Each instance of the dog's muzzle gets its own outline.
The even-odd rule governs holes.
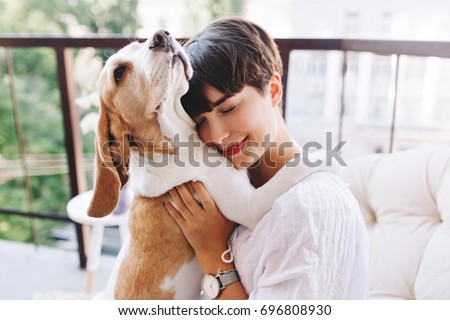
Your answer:
[[[158,30],[154,35],[151,43],[149,47],[149,49],[154,49],[165,50],[166,52],[171,51],[173,52],[173,48],[171,42],[173,42],[172,37],[168,31],[164,30]]]
[[[171,35],[167,30],[159,30],[154,34],[152,39],[149,45],[149,50],[160,50],[166,52],[173,52],[172,61],[172,66],[174,66],[178,60],[181,60],[185,70],[186,79],[189,80],[192,76],[192,69],[189,62],[186,54],[181,46]]]

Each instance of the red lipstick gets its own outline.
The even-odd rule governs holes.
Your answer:
[[[238,143],[234,144],[223,150],[223,154],[227,157],[231,157],[231,156],[235,155],[240,152],[242,148],[246,141],[247,141],[248,137],[247,137]]]

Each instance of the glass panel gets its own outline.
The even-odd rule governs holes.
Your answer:
[[[12,107],[9,83],[7,75],[7,69],[5,52],[5,48],[0,48],[0,208],[26,210],[26,196],[22,176],[17,137],[15,128],[13,111]]]
[[[324,148],[326,144],[326,132],[332,132],[333,136],[333,145],[337,144],[340,107],[341,76],[342,60],[342,53],[333,51],[309,51],[293,50],[290,56],[290,64],[287,90],[286,95],[286,121],[288,128],[294,139],[298,142],[300,146],[304,146],[308,142],[319,142]]]
[[[433,57],[420,57],[402,56],[400,62],[400,66],[398,96],[398,102],[394,146],[394,150],[401,150],[424,145],[433,145],[450,146],[450,92],[448,86],[450,82],[450,59],[441,59]]]
[[[342,139],[347,142],[341,150],[344,160],[367,154],[379,152],[385,153],[389,152],[393,111],[393,99],[395,92],[395,76],[396,56],[381,56],[370,53],[348,52],[344,94],[345,110],[342,122]],[[393,150],[400,150],[423,145],[450,145],[450,91],[447,86],[450,81],[450,59],[428,58],[401,56],[398,82],[399,86],[397,92],[398,97]],[[290,131],[295,139],[302,145],[309,141],[316,141],[326,147],[325,132],[330,131],[334,134],[331,146],[335,146],[337,142],[340,110],[341,70],[343,54],[339,52],[293,51],[291,55],[287,94],[286,119]]]
[[[391,123],[392,119],[392,103],[390,98],[393,94],[394,86],[395,58],[390,56],[380,56],[370,53],[365,53],[347,52],[347,71],[345,79],[345,111],[343,119],[343,140],[347,141],[347,145],[343,149],[342,156],[349,159],[367,154],[380,152],[389,153]]]
[[[1,51],[1,58],[0,112],[2,113],[0,135],[1,142],[0,149],[1,168],[0,173],[0,207],[24,211],[30,210],[44,213],[51,212],[66,216],[65,207],[70,195],[69,188],[69,181],[62,115],[60,104],[60,96],[57,79],[56,58],[53,50],[44,48],[21,48],[11,50],[15,76],[14,83],[20,121],[20,127],[23,131],[24,154],[23,159],[26,165],[26,172],[23,170],[19,148],[19,142],[16,132],[13,108],[5,60],[5,49]],[[60,223],[44,219],[29,219],[29,223],[20,223],[9,228],[5,228],[0,234],[2,238],[20,241],[31,241],[30,222],[34,220],[38,243],[53,244],[51,233],[54,227]],[[17,217],[0,215],[0,222],[21,220]],[[24,174],[28,173],[31,190],[31,194],[27,194]],[[28,206],[28,199],[32,199],[32,206]]]
[[[27,217],[12,215],[6,215],[0,214],[0,239],[24,242],[32,242],[31,225],[30,227],[31,220]]]
[[[332,51],[292,51],[290,59],[290,66],[288,84],[286,117],[289,130],[297,141],[302,145],[309,141],[319,142],[323,147],[333,148],[338,144],[339,130],[339,119],[341,110],[342,73],[343,53]],[[344,102],[345,106],[343,119],[342,138],[346,143],[341,150],[341,154],[344,160],[370,153],[379,152],[388,152],[389,148],[392,105],[389,98],[393,90],[392,63],[392,57],[383,57],[368,53],[347,52],[347,70],[345,78]],[[326,132],[332,132],[332,141],[326,141]]]

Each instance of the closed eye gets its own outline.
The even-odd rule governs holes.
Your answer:
[[[195,125],[197,129],[201,127],[206,121],[206,119],[204,118],[201,119],[195,122]]]
[[[221,112],[226,114],[227,113],[231,112],[233,110],[238,106],[236,105],[228,109],[224,110],[221,111]]]
[[[127,66],[118,66],[114,71],[114,79],[116,83],[116,84],[120,82],[124,76],[127,68]]]

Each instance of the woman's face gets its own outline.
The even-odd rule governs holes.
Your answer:
[[[208,86],[205,91],[205,96],[211,103],[214,106],[212,111],[197,116],[194,120],[197,125],[197,129],[200,137],[208,146],[212,146],[216,148],[232,161],[233,165],[237,168],[247,168],[255,163],[268,149],[271,145],[270,142],[276,141],[278,130],[277,113],[279,113],[277,99],[274,99],[270,87],[265,94],[261,94],[256,88],[247,85],[240,93],[230,97],[225,96],[222,92]]]

